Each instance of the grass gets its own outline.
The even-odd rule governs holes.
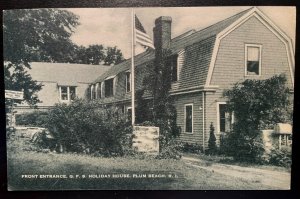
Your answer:
[[[150,190],[188,189],[197,190],[226,189],[272,189],[258,182],[248,181],[243,179],[235,178],[219,174],[185,164],[182,160],[162,160],[151,158],[139,159],[131,157],[103,158],[95,157],[91,157],[87,155],[71,154],[41,153],[43,152],[28,151],[28,148],[32,148],[31,143],[25,138],[16,137],[8,141],[8,178],[9,190],[84,190],[98,189],[96,190],[131,190],[135,189]],[[66,175],[68,178],[22,178],[22,175]],[[112,176],[105,178],[89,178],[88,175],[101,175],[99,174]],[[126,174],[130,178],[112,178],[113,174]],[[152,177],[148,177],[149,174],[165,175],[165,177],[158,178]],[[143,175],[144,173],[147,177],[134,178],[133,175]],[[69,178],[70,175],[74,175],[74,178]],[[82,175],[87,176],[82,179]],[[168,177],[169,174],[173,176]]]

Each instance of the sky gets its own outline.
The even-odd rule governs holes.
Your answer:
[[[131,32],[132,28],[131,15],[131,8],[73,8],[68,10],[79,16],[80,25],[76,28],[75,33],[71,36],[71,40],[76,44],[86,46],[93,44],[101,44],[105,46],[117,46],[122,52],[126,59],[131,57]],[[148,35],[153,39],[153,29],[155,19],[161,16],[172,16],[172,38],[173,38],[191,29],[200,30],[217,22],[227,18],[251,7],[151,7],[148,8],[135,8],[135,13],[143,25]],[[295,45],[296,13],[296,7],[257,7],[266,15],[282,30],[291,38]],[[136,51],[136,55],[144,50],[141,46],[137,46]]]

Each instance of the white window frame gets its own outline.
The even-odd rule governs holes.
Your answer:
[[[98,91],[99,83],[96,83],[95,86],[95,99],[98,99]]]
[[[70,87],[75,87],[75,95],[77,95],[77,87],[75,86],[67,86],[59,85],[59,98],[61,102],[68,102],[72,101],[70,97]],[[61,94],[62,96],[62,87],[66,87],[67,89],[67,100],[63,100]]]
[[[221,133],[220,130],[220,111],[219,113],[220,109],[219,107],[221,104],[225,104],[225,105],[228,103],[224,102],[218,102],[216,103],[217,107],[217,133],[220,134]]]
[[[129,111],[127,111],[131,109],[132,112],[132,107],[130,106],[126,108],[126,117],[127,115],[126,120],[129,121],[128,119],[128,115]],[[131,114],[130,119],[132,116]]]
[[[194,112],[193,103],[188,103],[190,104],[185,104],[184,107],[184,132],[188,134],[193,134],[194,132]],[[186,132],[186,107],[188,106],[192,106],[192,132]]]
[[[104,94],[103,90],[105,89],[103,89],[104,83],[105,82],[100,82],[100,88],[101,98],[104,98],[105,97]]]
[[[125,78],[126,82],[125,84],[126,88],[125,86],[126,93],[132,92],[131,91],[131,72],[127,71],[125,74]],[[130,86],[128,91],[127,89],[127,84],[128,80],[127,82],[128,78],[127,80],[127,74],[129,74],[129,78]]]
[[[223,104],[225,105],[228,103],[226,102],[217,102],[217,109],[216,107],[217,111],[217,134],[218,134],[222,133],[220,131],[220,115],[219,110],[220,112],[219,107],[219,105]],[[234,116],[234,112],[232,112],[231,119],[231,124],[233,124],[235,119]]]
[[[245,76],[248,77],[252,77],[261,76],[262,59],[262,45],[260,44],[245,44],[245,62],[244,60],[245,64],[244,62],[245,70]],[[247,73],[247,69],[248,53],[248,47],[255,47],[259,48],[259,74],[257,75],[248,75]]]
[[[113,88],[112,95],[107,97],[111,97],[115,96],[116,84],[116,76],[112,76],[111,78],[106,78],[104,82],[104,91],[105,89],[105,85],[106,87],[105,82],[105,81],[110,80],[114,81],[113,82],[113,86],[112,90]],[[104,92],[105,96],[103,97],[106,97],[106,92],[105,94]]]
[[[94,85],[91,85],[91,86],[90,90],[91,88],[90,92],[91,96],[90,95],[92,101],[93,99],[93,93]]]

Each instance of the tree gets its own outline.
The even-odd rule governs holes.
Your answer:
[[[31,105],[38,103],[38,98],[33,95],[41,89],[41,85],[38,85],[36,81],[32,80],[31,76],[27,73],[26,69],[30,69],[30,61],[52,61],[63,62],[69,58],[68,53],[73,47],[70,37],[75,28],[78,24],[78,17],[72,13],[64,10],[56,9],[37,9],[27,10],[7,10],[3,12],[3,44],[4,50],[3,54],[5,63],[4,62],[5,72],[5,89],[19,90],[24,89],[24,99]]]
[[[122,50],[117,49],[116,45],[115,47],[107,47],[106,51],[106,55],[104,59],[104,64],[106,65],[117,64],[123,61],[124,60],[123,55],[121,51]]]
[[[172,97],[169,92],[171,88],[171,65],[168,64],[168,59],[172,53],[170,50],[166,49],[161,52],[160,56],[156,56],[155,62],[154,63],[154,67],[150,66],[147,68],[154,68],[154,70],[150,71],[150,75],[144,79],[144,83],[145,91],[148,91],[153,97],[152,104],[152,109],[153,115],[153,121],[156,125],[160,127],[160,148],[162,149],[168,147],[173,140],[173,138],[177,136],[179,132],[176,122],[176,109],[174,106],[174,102]]]
[[[216,142],[216,138],[214,132],[215,128],[214,130],[214,127],[212,122],[210,125],[210,134],[208,142],[209,153],[212,154],[214,154],[215,153],[217,149]]]
[[[269,79],[263,80],[246,80],[240,83],[236,83],[233,88],[224,92],[224,96],[228,98],[228,112],[234,112],[235,118],[235,122],[233,126],[233,131],[228,136],[227,144],[229,149],[229,154],[233,155],[235,158],[240,159],[254,161],[259,161],[263,151],[260,135],[260,130],[268,128],[273,128],[274,123],[287,122],[291,122],[292,120],[290,111],[292,111],[290,99],[290,91],[286,84],[286,79],[285,75],[277,75]]]
[[[115,47],[108,47],[106,48],[102,45],[89,45],[87,48],[83,46],[78,46],[74,45],[74,49],[70,51],[73,53],[68,53],[72,55],[67,62],[73,63],[88,64],[97,65],[102,64],[109,65],[113,64],[117,64],[123,61],[123,56],[121,50],[120,50]]]

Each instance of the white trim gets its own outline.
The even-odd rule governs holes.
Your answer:
[[[219,110],[220,112],[219,108],[219,105],[224,104],[228,104],[225,102],[218,102],[216,103],[217,107],[217,134],[218,134],[222,133],[220,131],[220,117]]]
[[[59,100],[62,101],[61,96],[61,86],[58,86],[59,90]]]
[[[105,80],[108,80],[116,77],[116,75],[111,75],[113,76],[106,77]]]
[[[60,101],[63,102],[68,102],[70,98],[69,97],[68,90],[68,86],[59,86],[60,90]],[[63,100],[62,97],[62,87],[66,87],[67,89],[67,95],[68,99],[67,100]]]
[[[262,45],[260,44],[254,44],[246,43],[244,49],[246,50],[244,51],[245,55],[244,66],[245,68],[244,73],[245,77],[254,77],[261,76],[262,60]],[[248,51],[248,47],[255,47],[259,48],[259,72],[258,70],[259,74],[257,75],[248,75],[247,72]]]
[[[70,88],[71,87],[67,86],[67,92],[68,100],[66,101],[71,101],[70,98]]]
[[[116,94],[117,81],[117,77],[116,75],[114,79],[113,77],[113,96],[117,95]]]
[[[112,95],[108,96],[105,96],[108,94],[104,93],[106,95],[103,97],[111,97],[115,96],[115,91],[116,93],[115,89],[116,91],[116,77],[118,76],[114,76],[114,78],[113,78],[105,79],[104,84],[104,91],[106,86],[105,83],[105,81],[107,81],[112,79],[113,87],[112,86],[113,91],[112,89]]]
[[[133,109],[131,108],[133,107],[130,106],[126,107],[126,109],[127,113],[129,109]]]
[[[295,63],[292,43],[290,38],[282,31],[265,15],[258,9],[255,7],[248,11],[250,12],[245,14],[232,24],[226,28],[217,35],[211,61],[209,68],[207,77],[206,81],[206,85],[210,84],[212,78],[212,74],[214,69],[218,51],[221,39],[222,39],[242,24],[247,21],[250,17],[254,16],[255,17],[259,20],[285,44],[286,48],[287,55],[292,83],[293,88],[294,86],[294,63]]]
[[[92,101],[93,99],[93,89],[94,85],[91,85],[91,89],[90,87],[91,91],[90,89],[91,95],[90,96]]]
[[[188,103],[190,104],[185,104],[184,107],[184,133],[191,134],[195,133],[194,132],[194,114],[193,110],[194,112],[193,107],[193,103]],[[186,107],[188,106],[192,106],[192,132],[186,132]]]
[[[62,102],[69,102],[73,101],[71,99],[70,91],[70,87],[74,87],[75,89],[75,96],[77,96],[77,86],[70,86],[60,85],[58,86],[59,92],[59,101]],[[63,100],[62,97],[62,87],[66,87],[67,89],[67,100]]]
[[[217,57],[218,52],[220,43],[220,40],[217,36],[216,39],[212,55],[211,61],[209,66],[208,73],[205,85],[208,86],[209,86],[211,81],[214,68]]]
[[[128,120],[129,116],[131,120],[132,119],[130,115],[128,115],[130,109],[132,112],[132,108],[133,107],[129,106],[127,108],[126,106],[126,111],[125,115],[126,117],[126,121],[130,121]]]
[[[95,86],[95,99],[98,99],[98,91],[99,83],[96,83]]]
[[[203,133],[202,138],[203,139],[202,144],[203,152],[205,152],[205,129],[206,125],[205,116],[205,107],[206,109],[205,105],[205,101],[206,95],[205,97],[205,92],[203,92],[202,95],[202,119],[203,125],[202,123],[203,128],[202,131],[203,129],[202,135]]]
[[[180,56],[182,56],[185,52],[184,48],[183,50],[179,51],[177,54],[177,81],[175,82],[178,82],[180,77],[180,71],[181,73],[180,69],[182,69],[178,66],[180,66],[179,63]]]
[[[104,95],[103,88],[104,82],[100,82],[100,90],[101,98],[102,98],[106,97]]]

